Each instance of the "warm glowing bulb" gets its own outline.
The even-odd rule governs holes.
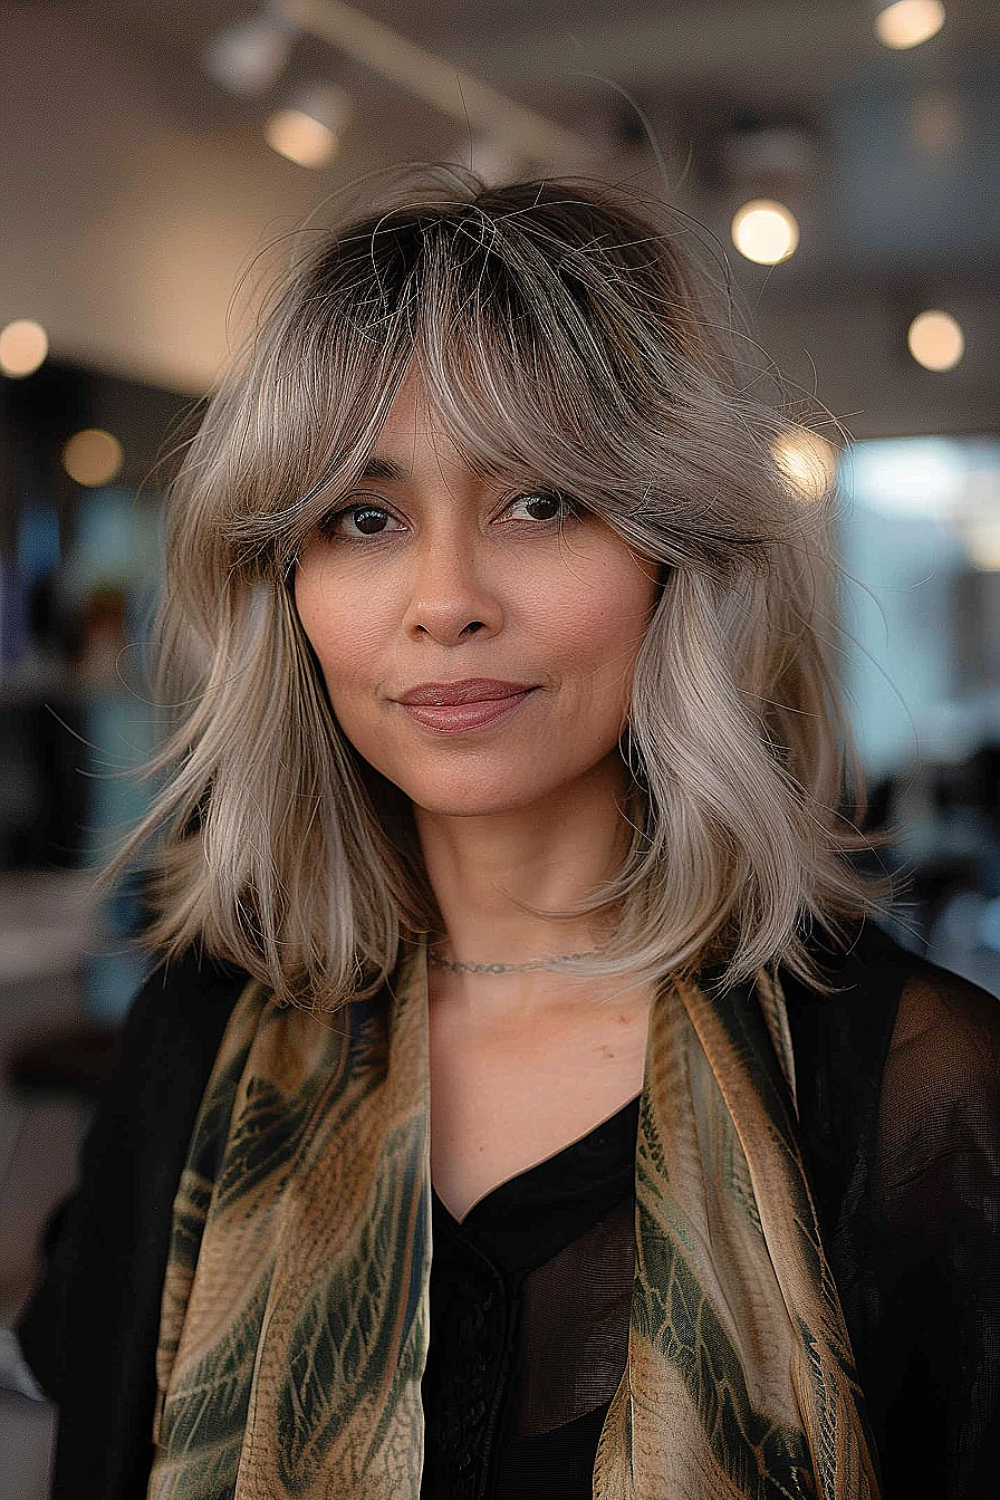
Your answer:
[[[963,331],[956,319],[946,312],[934,309],[919,314],[909,326],[907,340],[910,353],[919,364],[928,369],[939,372],[947,371],[955,367],[963,357],[965,344]]]
[[[7,324],[0,333],[0,371],[9,377],[20,378],[34,373],[44,361],[48,352],[48,337],[43,327],[31,319],[20,319]]]
[[[100,429],[84,429],[72,436],[65,445],[62,456],[63,466],[70,477],[80,485],[95,487],[109,483],[120,472],[124,456],[121,444],[111,433]]]
[[[918,45],[932,38],[943,26],[945,19],[945,9],[940,0],[898,0],[880,11],[874,23],[877,36],[885,46],[895,49],[907,49]]]
[[[783,205],[774,201],[762,199],[745,203],[734,216],[731,230],[733,241],[740,253],[756,263],[770,265],[783,261],[793,254],[799,242],[799,227],[794,215]]]
[[[825,438],[810,429],[799,427],[793,431],[783,434],[775,440],[772,449],[774,459],[793,487],[806,500],[818,500],[828,489],[836,474],[836,451]]]
[[[334,158],[338,143],[338,136],[329,126],[302,110],[294,108],[284,108],[276,111],[269,117],[265,127],[265,136],[268,143],[276,152],[301,166],[315,169],[326,165]]]

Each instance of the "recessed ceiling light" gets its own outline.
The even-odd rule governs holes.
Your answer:
[[[89,487],[96,487],[109,483],[120,472],[124,457],[122,446],[118,439],[103,429],[83,429],[72,436],[65,445],[62,456],[63,466],[71,478],[81,485]]]
[[[261,94],[274,85],[287,65],[296,31],[289,21],[279,14],[265,9],[258,15],[245,18],[217,34],[204,48],[201,57],[203,67],[223,87],[234,93],[249,96]]]
[[[965,346],[964,334],[960,324],[952,315],[939,309],[929,309],[918,315],[911,323],[908,330],[907,341],[911,355],[923,367],[936,372],[943,372],[953,369],[962,359]]]
[[[757,263],[771,265],[788,259],[796,250],[799,240],[799,228],[795,217],[787,207],[773,200],[757,199],[744,204],[735,215],[731,226],[732,239],[737,249],[747,258]]]
[[[940,31],[946,18],[944,5],[938,0],[897,0],[880,10],[875,19],[875,31],[880,41],[889,48],[900,50],[914,47],[930,39]]]
[[[353,110],[353,101],[346,91],[333,84],[318,83],[299,90],[286,106],[273,112],[265,124],[265,138],[272,149],[299,165],[315,169],[327,165],[336,156],[342,132]]]
[[[23,378],[35,372],[46,359],[48,351],[48,339],[45,329],[36,321],[29,319],[19,319],[7,324],[0,333],[0,371],[11,378]]]

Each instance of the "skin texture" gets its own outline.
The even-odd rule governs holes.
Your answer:
[[[334,712],[347,737],[368,761],[403,790],[429,819],[476,819],[520,812],[542,817],[551,800],[584,802],[624,788],[624,776],[616,748],[626,715],[634,662],[656,597],[656,572],[597,517],[569,515],[561,528],[552,501],[530,504],[478,482],[424,410],[419,378],[409,375],[394,402],[374,454],[409,471],[407,481],[370,480],[338,518],[312,537],[299,562],[295,592],[300,618],[322,668]],[[421,683],[488,677],[529,684],[535,689],[519,708],[492,725],[447,736],[416,721],[396,700]],[[382,527],[366,535],[359,527]]]

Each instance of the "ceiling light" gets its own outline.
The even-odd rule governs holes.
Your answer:
[[[265,137],[269,145],[278,153],[301,166],[314,169],[322,167],[332,161],[339,147],[340,137],[353,109],[352,99],[343,89],[331,84],[317,84],[301,90],[287,106],[277,110],[268,118],[265,127]]]
[[[48,338],[44,328],[36,320],[20,319],[7,324],[0,333],[0,371],[11,378],[22,378],[34,373],[45,361],[48,351]]]
[[[110,433],[101,429],[84,429],[73,435],[65,445],[62,457],[63,466],[71,478],[79,484],[88,487],[96,487],[109,483],[120,472],[124,457],[121,443]]]
[[[744,204],[737,212],[732,222],[731,230],[733,242],[742,255],[756,263],[770,265],[786,260],[794,253],[799,241],[799,227],[794,215],[782,204],[772,200],[758,199]]]
[[[937,308],[921,312],[910,324],[907,336],[908,347],[914,360],[925,368],[938,372],[945,372],[955,367],[963,358],[965,343],[963,331],[957,320],[948,313]]]
[[[248,96],[262,94],[274,85],[287,65],[296,31],[286,17],[265,8],[260,14],[238,21],[214,37],[203,50],[201,58],[203,67],[220,84],[233,93]]]
[[[900,50],[914,47],[932,38],[943,26],[945,19],[945,8],[940,0],[897,0],[881,9],[877,15],[874,24],[878,39],[887,47]]]
[[[274,111],[265,124],[265,137],[269,145],[279,154],[301,166],[316,169],[328,164],[336,153],[337,141],[333,132],[325,125],[298,109],[285,108]]]

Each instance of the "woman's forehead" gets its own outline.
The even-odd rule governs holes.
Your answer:
[[[473,404],[461,391],[454,394],[469,421],[466,430],[459,436],[445,408],[434,397],[415,361],[407,367],[365,461],[362,479],[404,484],[413,479],[416,470],[434,465],[443,469],[471,471],[484,478],[493,477],[494,470],[516,469],[530,472],[537,466],[528,460],[514,429],[502,434],[494,429],[479,448]],[[502,438],[503,455],[498,454],[498,441]],[[485,457],[491,453],[492,463]]]
[[[411,360],[394,395],[379,433],[377,447],[381,450],[400,449],[404,454],[408,445],[412,445],[417,435],[428,436],[441,429],[440,417],[436,415],[423,376],[415,363]]]

